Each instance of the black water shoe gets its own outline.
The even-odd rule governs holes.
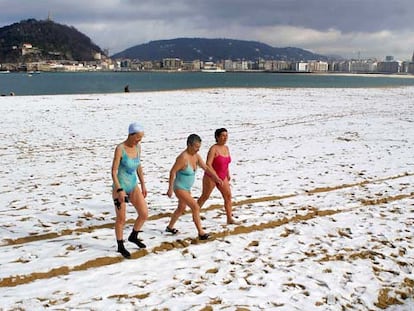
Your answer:
[[[122,254],[122,256],[128,259],[132,256],[131,255],[129,251],[124,248],[118,248],[118,252]]]
[[[144,243],[143,244],[141,239],[135,238],[130,235],[128,239],[128,241],[133,243],[137,245],[140,248],[146,248],[146,246]]]
[[[207,233],[206,233],[202,235],[199,235],[199,239],[202,240],[206,240],[211,236]]]
[[[131,256],[131,255],[129,251],[125,249],[123,242],[123,240],[117,240],[118,247],[117,252],[121,253],[123,257],[128,258],[132,257]]]

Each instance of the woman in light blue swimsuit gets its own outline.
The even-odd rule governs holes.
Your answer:
[[[147,246],[138,238],[138,234],[148,217],[148,209],[145,199],[147,192],[145,185],[143,170],[140,162],[141,147],[140,143],[144,135],[143,127],[137,123],[132,123],[129,127],[129,131],[128,138],[122,143],[117,146],[115,150],[112,168],[113,189],[112,194],[116,212],[115,233],[118,246],[118,250],[125,258],[129,258],[131,255],[124,245],[123,236],[123,231],[126,220],[126,203],[130,202],[136,209],[138,216],[135,221],[132,231],[128,238],[129,241],[135,244],[140,248],[144,248]],[[139,190],[138,180],[141,186]]]
[[[170,171],[169,180],[169,188],[167,192],[168,197],[172,197],[173,191],[178,199],[178,204],[177,208],[172,215],[169,223],[165,230],[170,233],[175,234],[179,231],[174,226],[179,217],[182,215],[187,205],[191,208],[193,221],[197,229],[199,238],[202,240],[208,239],[209,234],[205,233],[201,225],[200,212],[200,208],[195,199],[191,195],[190,191],[195,179],[196,168],[199,166],[206,171],[215,179],[218,184],[222,184],[222,181],[215,172],[206,166],[198,152],[201,145],[201,138],[195,134],[191,134],[187,139],[187,147],[176,159],[176,161]]]
[[[180,189],[188,191],[190,191],[193,183],[194,185],[196,168],[192,168],[194,167],[188,162],[186,167],[184,169],[177,171],[175,180],[174,181],[174,190]]]

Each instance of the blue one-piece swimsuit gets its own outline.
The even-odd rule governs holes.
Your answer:
[[[195,171],[192,166],[188,163],[186,168],[182,170],[177,171],[175,180],[174,181],[174,190],[179,189],[183,190],[190,191],[195,179]]]
[[[138,182],[137,169],[140,163],[139,151],[136,158],[130,158],[122,145],[122,155],[118,169],[117,176],[121,187],[128,195],[135,188]],[[137,149],[138,152],[138,146]]]

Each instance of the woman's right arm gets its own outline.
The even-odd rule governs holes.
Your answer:
[[[170,171],[169,176],[169,185],[167,193],[168,197],[172,198],[174,181],[175,180],[176,174],[179,170],[184,168],[185,159],[184,158],[182,154],[180,154],[176,159],[176,160]]]
[[[121,188],[121,186],[119,182],[117,174],[118,172],[119,165],[121,158],[121,152],[119,146],[117,146],[115,150],[113,160],[112,167],[111,171],[114,188],[114,192],[115,191],[120,188]]]

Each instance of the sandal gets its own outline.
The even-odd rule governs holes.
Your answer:
[[[175,228],[170,228],[167,226],[165,230],[165,231],[170,233],[174,235],[178,233],[178,230]]]

